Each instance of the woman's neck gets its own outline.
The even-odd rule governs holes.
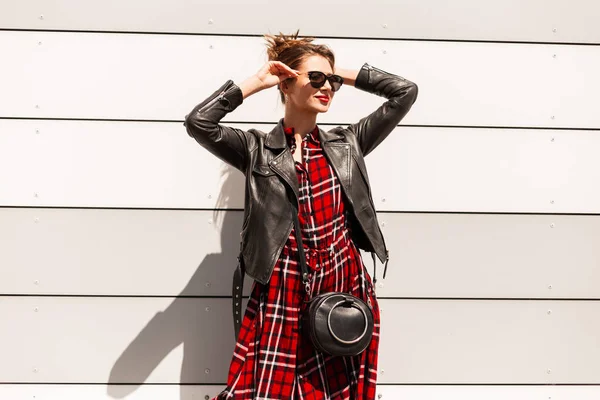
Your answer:
[[[291,109],[291,107],[286,107],[284,118],[284,128],[294,128],[294,133],[301,136],[302,138],[311,132],[315,128],[317,116],[317,113],[313,112],[303,112],[296,110]]]

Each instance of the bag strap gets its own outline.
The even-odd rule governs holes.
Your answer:
[[[305,287],[306,293],[311,296],[310,290],[310,286],[308,270],[306,263],[306,259],[303,242],[302,240],[301,229],[298,215],[299,213],[296,202],[292,201],[291,203],[292,209],[292,215],[294,226],[295,234],[299,256],[299,261],[301,269],[302,281]]]

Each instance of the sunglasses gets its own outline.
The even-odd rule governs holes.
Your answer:
[[[310,83],[313,88],[320,88],[325,85],[325,81],[329,81],[331,87],[333,92],[338,91],[344,82],[343,78],[341,76],[333,74],[328,76],[324,73],[319,71],[310,71],[300,74],[307,74],[309,78]]]

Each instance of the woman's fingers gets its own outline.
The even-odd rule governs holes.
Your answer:
[[[276,69],[278,71],[277,75],[279,76],[284,75],[286,78],[298,76],[298,72],[290,68],[290,67],[283,63],[278,61],[273,61],[273,65]]]
[[[299,74],[299,72],[291,68],[284,63],[279,61],[270,61],[263,65],[263,67],[258,71],[256,75],[258,79],[262,82],[264,88],[272,87],[287,79],[297,77]]]
[[[298,76],[299,72],[291,68],[285,64],[283,63],[280,64],[284,67],[284,69],[287,71],[293,76]]]

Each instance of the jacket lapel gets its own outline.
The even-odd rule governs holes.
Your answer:
[[[291,153],[289,149],[285,149],[278,155],[271,160],[270,165],[271,169],[285,181],[289,186],[292,190],[295,196],[297,201],[299,197],[299,188],[298,179],[296,173],[294,161]]]
[[[286,182],[292,190],[297,201],[299,197],[299,186],[294,163],[293,157],[287,145],[283,128],[283,120],[280,120],[278,124],[269,134],[265,141],[265,146],[266,146],[274,150],[280,150],[279,154],[272,159],[269,164],[272,170]]]
[[[346,195],[350,200],[351,178],[351,151],[350,144],[339,140],[344,136],[331,132],[326,132],[320,129],[318,129],[323,150],[339,180]]]

